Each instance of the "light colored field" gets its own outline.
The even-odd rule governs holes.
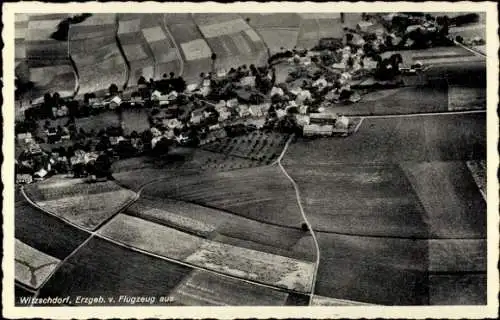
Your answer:
[[[75,179],[74,183],[72,178],[67,178],[61,175],[57,175],[37,184],[29,185],[25,187],[25,191],[32,200],[37,201],[57,200],[61,198],[85,195],[105,192],[118,191],[121,189],[118,185],[111,181],[91,184],[86,182],[82,179]]]
[[[234,19],[236,20],[227,21],[213,24],[209,25],[200,25],[199,27],[203,35],[207,38],[218,37],[218,36],[227,35],[243,31],[250,28],[246,22],[242,19]]]
[[[245,218],[231,213],[177,200],[149,198],[143,196],[137,203],[126,210],[128,214],[202,236],[207,237],[216,241],[232,245],[297,259],[305,261],[314,261],[314,245],[310,236],[298,228],[288,228],[264,223]]]
[[[486,109],[486,88],[477,88],[461,86],[449,86],[448,91],[448,109],[451,111],[463,110],[478,109]]]
[[[37,289],[50,275],[56,267],[60,260],[35,249],[16,239],[15,242],[15,279],[20,282],[32,288]]]
[[[340,19],[340,13],[337,13],[333,12],[331,13],[298,13],[301,18],[304,19]]]
[[[479,161],[467,161],[467,166],[469,169],[475,182],[479,189],[485,200],[486,202],[487,188],[487,183],[486,176],[487,172],[486,167],[486,162],[485,160],[481,160]]]
[[[50,38],[50,35],[49,36],[41,37],[36,37],[37,34],[41,34],[51,33],[55,31],[56,31],[58,24],[62,21],[58,19],[54,20],[44,20],[34,21],[32,20],[28,22],[28,28],[31,32],[32,31],[34,36],[29,38],[32,40],[46,40]]]
[[[224,13],[193,13],[192,16],[194,20],[197,24],[201,26],[210,25],[236,20],[240,18],[238,14],[236,13],[231,13],[228,12]]]
[[[175,301],[187,306],[280,306],[285,304],[288,294],[270,289],[256,286],[251,284],[236,280],[216,276],[210,273],[196,270],[176,288],[172,292],[170,295]]]
[[[486,54],[486,45],[481,45],[479,46],[473,46],[472,48],[477,51],[483,54]]]
[[[232,246],[210,241],[205,241],[200,249],[186,259],[187,262],[202,266],[210,269],[240,277],[257,281],[299,291],[306,292],[310,290],[311,282],[314,268],[314,264],[248,249]]]
[[[89,92],[107,91],[108,87],[113,83],[120,87],[126,83],[126,66],[125,61],[118,47],[116,40],[117,25],[115,21],[116,15],[112,14],[98,15],[94,15],[85,21],[85,24],[77,24],[71,27],[69,32],[70,48],[70,53],[77,67],[79,74],[79,95]]]
[[[23,13],[16,13],[14,18],[16,23],[19,22],[24,22],[29,20],[29,14]]]
[[[158,221],[162,223],[173,227],[178,229],[185,230],[199,234],[208,234],[216,230],[215,226],[200,220],[196,220],[191,218],[176,214],[170,211],[160,209],[152,207],[148,208],[142,208],[130,208],[129,211],[136,210],[140,211],[140,216],[149,220]]]
[[[379,90],[363,95],[363,101],[375,101],[386,98],[395,94],[401,90],[399,87],[395,89]]]
[[[231,35],[231,38],[236,46],[237,46],[240,53],[241,54],[245,55],[249,55],[252,53],[252,49],[246,41],[246,39],[240,34],[235,34]]]
[[[212,53],[208,45],[205,40],[201,39],[197,39],[189,42],[183,43],[181,43],[181,47],[185,56],[188,61],[201,59],[208,58],[210,57]]]
[[[107,224],[99,230],[99,234],[112,239],[131,246],[137,248],[163,256],[179,260],[184,260],[198,249],[203,243],[203,238],[198,237],[158,224],[142,219],[122,214],[120,214],[115,217]]]
[[[23,25],[20,25],[16,24],[15,29],[15,38],[16,40],[21,39],[25,39],[27,32],[27,26]]]
[[[446,272],[450,273],[457,272],[486,272],[486,240],[471,240],[466,239],[462,240],[429,240],[429,271],[434,272]]]
[[[131,61],[141,60],[144,59],[148,58],[148,56],[141,45],[142,44],[131,44],[129,45],[124,45],[123,48],[124,52],[126,52],[127,58]]]
[[[119,35],[122,34],[139,32],[141,29],[141,19],[137,18],[138,19],[122,20],[119,21],[118,32]]]
[[[56,175],[47,180],[46,180],[41,183],[37,184],[38,189],[42,190],[45,189],[64,188],[71,187],[77,184],[80,184],[85,183],[85,179],[71,178],[66,178],[66,176],[62,175]]]
[[[262,41],[260,37],[256,32],[255,30],[249,28],[243,31],[248,35],[251,40],[255,42],[259,42]]]
[[[146,28],[142,29],[142,32],[147,42],[152,43],[152,42],[163,41],[167,38],[164,32],[161,27],[157,26],[159,27]]]
[[[116,217],[99,232],[104,236],[137,248],[167,257],[188,262],[198,266],[240,277],[300,291],[308,291],[309,288],[314,264],[281,256],[238,247],[208,240],[181,232],[175,229],[138,218],[121,214]]]
[[[93,230],[95,228],[118,210],[125,206],[129,202],[134,199],[135,194],[128,190],[121,190],[119,191],[104,192],[97,194],[92,194],[62,198],[55,200],[41,201],[37,203],[42,208],[58,216],[89,230]]]
[[[86,19],[78,25],[85,26],[93,26],[110,25],[115,24],[116,20],[116,14],[91,14],[93,15]]]
[[[312,302],[312,306],[367,306],[371,304],[348,300],[338,299],[322,296],[318,295],[314,295],[313,298]]]
[[[74,69],[69,65],[60,65],[58,66],[54,66],[35,68],[30,68],[30,79],[37,85],[41,87],[45,87],[49,85],[55,78],[60,76],[64,74],[72,74]],[[56,89],[58,88],[53,88]]]

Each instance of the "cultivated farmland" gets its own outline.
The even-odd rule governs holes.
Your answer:
[[[15,213],[15,238],[21,241],[27,245],[35,249],[60,260],[64,259],[84,241],[89,235],[85,232],[75,228],[50,215],[47,214],[35,208],[25,200],[23,200],[16,204]]]
[[[450,86],[448,90],[448,109],[451,111],[463,110],[476,109],[486,109],[486,88],[479,88],[460,86]]]
[[[408,161],[416,162],[427,161],[440,161],[480,159],[486,158],[484,152],[486,144],[486,114],[451,115],[369,119],[364,120],[357,133],[344,139],[319,139],[312,141],[300,140],[296,143],[291,144],[283,160],[285,164],[306,164],[313,158],[318,165],[325,163],[331,164],[382,163],[398,163]]]
[[[307,291],[310,284],[312,272],[312,264],[281,256],[221,243],[185,233],[169,227],[131,216],[120,214],[99,231],[100,235],[142,250],[181,261],[185,261],[201,267],[248,279],[279,286],[290,289],[301,291]]]
[[[203,149],[210,151],[248,159],[258,161],[263,164],[269,164],[279,156],[287,140],[288,136],[284,134],[273,132],[253,131],[250,133],[245,135],[232,138],[226,138],[203,146]]]
[[[262,65],[266,63],[268,57],[261,38],[242,18],[237,15],[216,14],[211,16],[194,14],[193,18],[201,31],[212,51],[218,55],[215,61],[215,70],[228,70],[232,67],[251,64]]]
[[[173,71],[178,76],[181,71],[181,58],[175,47],[173,40],[168,32],[166,28],[163,14],[120,14],[119,35],[120,41],[124,49],[125,55],[131,65],[131,72],[130,85],[135,85],[138,79],[142,74],[146,79],[153,78],[160,78],[164,74],[168,74]],[[140,64],[133,62],[143,60]]]
[[[72,96],[76,89],[76,78],[75,73],[70,61],[67,42],[55,40],[50,37],[56,31],[59,23],[69,15],[65,14],[55,14],[53,15],[32,15],[20,17],[21,28],[16,31],[19,41],[25,44],[19,48],[23,51],[18,52],[18,56],[23,56],[28,68],[28,79],[34,83],[34,89],[25,98],[32,100],[40,99],[47,92],[58,92],[61,97],[65,97]]]
[[[127,209],[125,213],[147,220],[174,228],[181,231],[212,239],[219,242],[241,247],[306,261],[314,261],[313,243],[309,234],[297,228],[282,227],[248,219],[232,213],[178,200],[144,197]]]
[[[135,194],[131,191],[122,189],[113,182],[106,182],[91,184],[79,181],[74,182],[69,179],[55,177],[48,180],[43,184],[30,186],[27,190],[27,193],[38,206],[60,217],[91,231],[135,198]]]
[[[235,214],[252,219],[279,225],[299,227],[303,220],[298,210],[293,189],[291,184],[276,166],[263,167],[222,172],[207,173],[183,177],[174,177],[167,182],[150,184],[143,190],[143,194],[154,197],[179,199],[229,211]]]
[[[228,278],[219,277],[207,272],[197,270],[176,288],[172,292],[170,296],[174,301],[177,301],[186,306],[275,306],[284,305],[287,299],[287,293],[258,286],[248,283]]]
[[[155,64],[154,55],[149,46],[142,32],[141,22],[142,22],[144,15],[138,14],[118,14],[118,38],[121,44],[124,54],[130,66],[130,73],[128,81],[131,86],[136,85],[139,78],[143,75],[147,81],[148,80],[155,77]]]
[[[170,156],[163,160],[145,157],[121,160],[113,164],[113,175],[119,184],[123,185],[133,190],[137,190],[144,185],[156,180],[195,174],[205,171],[226,171],[254,167],[259,166],[260,162],[245,158],[198,149],[182,148],[182,151],[172,151]],[[180,159],[172,159],[177,156]]]
[[[209,73],[212,69],[212,62],[210,58],[212,53],[209,47],[191,16],[190,14],[167,14],[164,19],[166,27],[170,31],[181,52],[182,58],[184,62],[183,77],[188,84],[200,82],[199,76],[201,72]]]
[[[257,29],[299,29],[301,17],[296,13],[241,13],[240,16],[247,20],[249,24],[253,27]]]
[[[35,249],[16,239],[15,244],[15,279],[23,284],[36,290],[50,275],[55,269],[60,260],[55,258]]]
[[[378,304],[412,305],[425,304],[460,304],[467,300],[476,303],[485,303],[484,291],[486,216],[486,205],[465,162],[470,159],[484,159],[485,131],[485,114],[381,119],[365,119],[357,133],[344,139],[320,139],[313,141],[300,140],[290,146],[284,158],[284,166],[300,188],[304,209],[317,233],[321,254],[316,290],[317,294],[338,299],[345,299]],[[474,272],[472,277],[457,276],[465,272]],[[314,165],[309,164],[310,159],[315,159]]]
[[[385,90],[374,92],[363,97],[361,101],[353,104],[343,105],[336,105],[327,108],[333,112],[346,115],[374,115],[397,114],[438,112],[448,111],[448,91],[446,86],[442,87],[411,87]]]
[[[83,22],[71,26],[69,33],[70,49],[70,53],[75,63],[78,70],[80,87],[78,94],[81,95],[92,92],[107,92],[108,87],[113,83],[122,88],[127,82],[127,66],[116,42],[117,26],[115,14],[94,14]]]
[[[167,295],[191,272],[190,268],[182,266],[135,252],[113,244],[103,239],[95,238],[91,240],[74,255],[54,274],[40,292],[40,297],[57,296],[70,296],[76,305],[76,296],[94,296],[115,297],[116,301],[112,303],[106,301],[104,305],[130,305],[130,303],[118,300],[120,295],[157,297],[155,304],[160,304],[158,297]],[[169,304],[168,301],[162,304]]]

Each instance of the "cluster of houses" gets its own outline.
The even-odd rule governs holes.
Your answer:
[[[280,85],[276,84],[274,71],[269,67],[244,69],[246,68],[202,76],[198,84],[187,85],[185,91],[179,92],[172,90],[166,93],[142,83],[129,99],[122,93],[117,93],[104,98],[88,97],[86,105],[95,110],[114,110],[126,104],[137,107],[154,106],[150,111],[150,134],[148,138],[113,135],[109,136],[109,143],[106,147],[107,151],[126,146],[140,153],[147,143],[153,150],[163,138],[181,144],[188,144],[196,137],[196,145],[204,145],[226,137],[233,132],[235,127],[244,127],[252,130],[265,128],[267,125],[292,120],[293,125],[305,136],[331,136],[335,134],[346,135],[349,131],[349,121],[347,117],[326,111],[329,105],[343,101],[356,102],[362,98],[350,86],[359,77],[360,71],[369,71],[377,68],[377,62],[366,56],[363,47],[365,40],[360,34],[367,32],[375,33],[378,37],[370,42],[376,46],[386,34],[380,31],[380,25],[365,21],[358,24],[357,29],[359,34],[353,33],[352,37],[344,42],[343,47],[335,51],[336,58],[334,63],[326,67],[317,62],[321,52],[311,51],[299,54],[295,52],[286,62],[295,66],[294,70],[305,71],[305,76],[299,76]],[[72,170],[95,162],[104,151],[76,150],[70,155],[60,155],[56,152],[45,153],[32,140],[31,134],[19,134],[17,139],[25,145],[24,160],[19,162],[18,183],[30,182],[28,175],[33,179],[42,179],[52,172],[59,170]],[[47,128],[45,132],[48,144],[77,139],[67,127],[60,128]],[[54,117],[64,117],[68,115],[68,108],[62,104],[52,110]],[[229,98],[222,93],[219,100],[214,92],[225,92],[226,86],[231,88],[237,95]],[[313,107],[312,103],[318,94],[322,97],[322,104]],[[269,91],[265,94],[261,93],[267,84]],[[43,160],[32,160],[42,155]],[[222,89],[217,87],[220,83],[224,83]],[[229,79],[226,83],[220,79]]]

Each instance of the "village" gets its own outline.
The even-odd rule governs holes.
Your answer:
[[[404,49],[448,45],[454,41],[447,36],[448,21],[441,17],[388,14],[374,17],[367,16],[353,29],[345,29],[343,39],[324,38],[312,49],[285,49],[270,57],[266,66],[244,65],[216,72],[201,73],[199,83],[187,84],[181,76],[176,77],[174,73],[166,74],[159,80],[140,78],[136,86],[122,90],[112,83],[107,94],[99,97],[94,94],[86,94],[78,99],[63,100],[58,93],[44,95],[44,101],[27,109],[16,124],[17,145],[16,183],[27,183],[44,179],[54,173],[72,173],[77,177],[89,175],[94,180],[110,178],[110,167],[113,160],[145,154],[164,155],[174,146],[200,147],[230,136],[238,136],[254,130],[268,130],[294,134],[305,137],[330,136],[345,137],[353,132],[353,124],[350,118],[334,111],[336,105],[354,105],[361,100],[363,93],[378,88],[405,86],[410,78],[421,78],[425,68],[421,62],[407,63],[397,51]],[[81,118],[115,113],[120,121],[118,125],[86,131],[76,125]],[[147,118],[148,126],[132,131],[126,129],[123,120],[125,110],[134,110]],[[383,60],[382,56],[388,52],[394,52]]]

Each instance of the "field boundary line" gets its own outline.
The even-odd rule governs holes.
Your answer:
[[[179,47],[175,39],[170,31],[168,26],[166,22],[166,14],[163,14],[162,25],[163,23],[163,29],[166,31],[174,46],[179,60],[179,77],[183,76],[184,70],[184,61]],[[156,65],[155,67],[155,76],[156,74]]]
[[[67,256],[62,260],[58,263],[54,269],[45,280],[44,280],[35,293],[31,302],[30,305],[32,308],[36,298],[39,296],[41,290],[62,266],[73,256],[92,239],[95,235],[95,233],[93,233],[77,247]]]
[[[35,294],[37,290],[27,286],[27,285],[24,284],[15,279],[14,278],[15,282],[15,286],[17,286],[24,290],[25,290],[34,294]]]
[[[432,116],[442,116],[453,115],[470,114],[474,114],[485,113],[488,111],[484,109],[480,110],[474,110],[454,111],[432,112],[424,113],[420,113],[398,114],[376,115],[370,115],[362,116],[362,117],[367,119],[386,118],[402,118],[409,117]],[[362,115],[348,115],[349,117],[360,116]]]
[[[73,95],[72,99],[73,98],[74,100],[77,96],[80,88],[80,84],[79,73],[76,63],[73,58],[71,54],[71,28],[72,24],[70,23],[68,27],[67,44],[67,52],[68,58],[73,69],[73,72],[75,76],[75,85]]]
[[[452,41],[456,44],[454,45],[456,45],[472,53],[477,56],[478,55],[485,58],[489,58],[486,55],[481,52],[477,50],[475,50],[464,45],[460,43],[455,40]]]
[[[291,176],[290,176],[281,163],[281,161],[288,148],[289,145],[293,139],[294,135],[292,135],[287,142],[280,156],[276,162],[284,174],[289,180],[292,184],[295,192],[297,204],[298,204],[300,211],[312,237],[315,244],[316,254],[316,259],[311,287],[311,291],[309,295],[309,302],[308,304],[310,307],[313,301],[314,294],[317,275],[319,266],[320,258],[320,253],[319,244],[316,237],[315,233],[310,223],[307,218],[301,202],[301,198],[298,186]]]
[[[365,118],[363,117],[361,117],[360,121],[356,126],[354,130],[354,133],[356,133],[359,129],[361,125]]]
[[[466,161],[466,165],[475,183],[485,202],[487,202],[487,198],[486,193],[482,190],[484,189],[484,185],[480,180],[480,178],[473,168],[476,164],[473,164],[472,161]]]
[[[114,33],[115,43],[125,64],[126,68],[125,69],[125,80],[123,84],[122,85],[122,90],[125,90],[128,86],[130,80],[131,68],[130,62],[123,48],[119,35],[119,27],[120,23],[119,16],[118,14],[115,14],[115,31]]]

